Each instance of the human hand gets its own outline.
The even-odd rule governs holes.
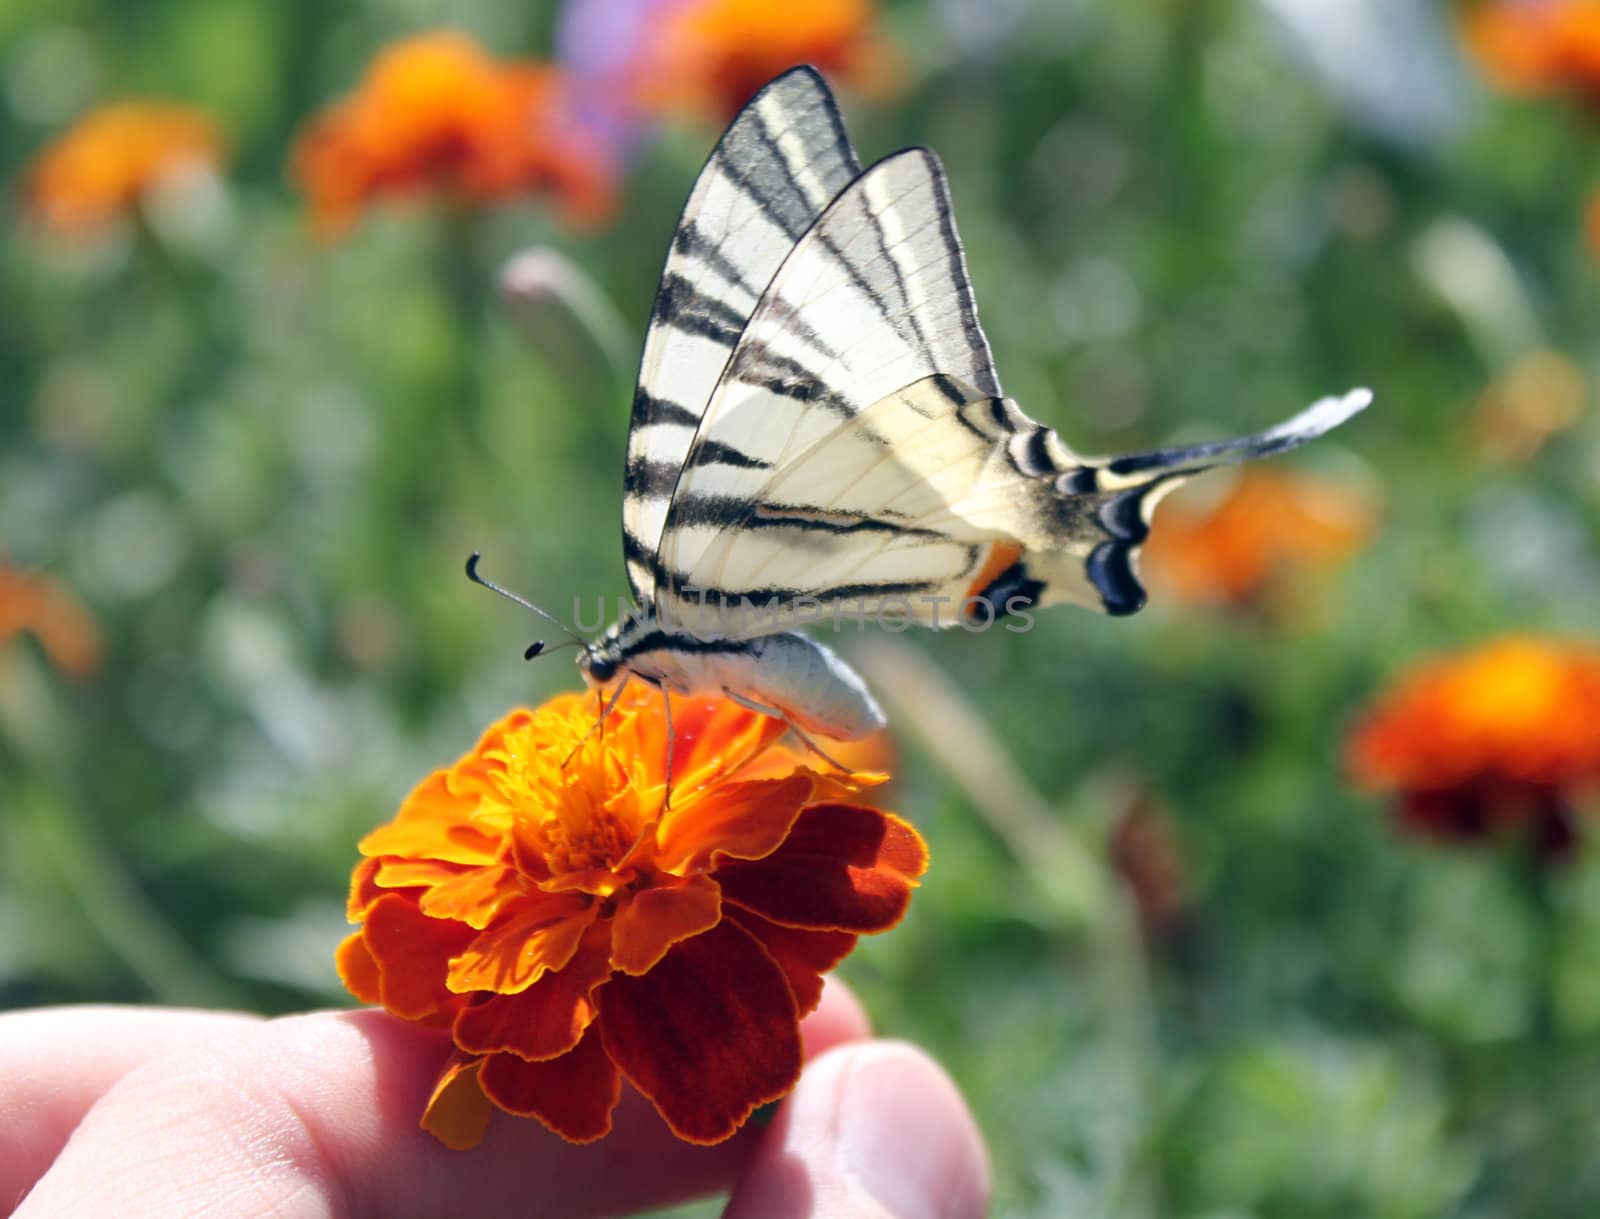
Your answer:
[[[676,1140],[644,1099],[626,1092],[609,1137],[585,1147],[568,1144],[530,1120],[496,1119],[482,1145],[469,1152],[449,1151],[416,1125],[447,1045],[444,1036],[372,1010],[327,1012],[269,1020],[229,1013],[109,1007],[39,1009],[0,1016],[0,1195],[21,1219],[34,1217],[218,1215],[335,1216],[545,1215],[569,1219],[626,1214],[732,1189],[727,1219],[791,1219],[819,1215],[869,1219],[965,1219],[985,1212],[989,1170],[981,1139],[953,1083],[927,1055],[904,1043],[870,1040],[866,1015],[846,988],[830,979],[818,1010],[802,1025],[808,1064],[769,1128],[747,1127],[723,1145],[701,1148]]]

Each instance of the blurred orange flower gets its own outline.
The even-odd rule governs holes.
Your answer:
[[[672,806],[664,809],[666,722],[660,695],[640,688],[624,696],[599,733],[595,697],[563,694],[536,710],[518,709],[491,727],[472,752],[419,785],[391,822],[365,837],[352,886],[349,916],[363,926],[339,948],[339,970],[351,992],[404,1018],[451,1029],[455,1048],[422,1118],[422,1126],[452,1148],[478,1142],[494,1107],[535,1118],[569,1141],[587,1142],[607,1134],[623,1077],[650,1099],[679,1138],[703,1144],[726,1140],[757,1107],[787,1093],[802,1065],[798,1021],[820,1001],[821,975],[850,952],[859,934],[884,931],[898,923],[927,861],[922,839],[899,817],[847,801],[867,776],[819,776],[779,742],[786,725],[717,698],[673,699]]]
[[[221,162],[224,145],[211,117],[196,108],[160,102],[130,102],[107,106],[90,112],[43,151],[29,171],[25,191],[26,210],[47,230],[64,237],[80,236],[101,230],[134,213],[149,192],[188,173],[213,171]]]
[[[1258,605],[1283,592],[1285,582],[1293,575],[1336,567],[1360,548],[1376,528],[1377,510],[1370,497],[1359,488],[1303,473],[1251,468],[1240,472],[1221,500],[1202,505],[1182,493],[1163,504],[1141,560],[1154,586],[1190,603],[1216,603],[1241,608]]]
[[[47,656],[66,673],[76,677],[86,677],[98,668],[102,647],[98,632],[87,610],[64,586],[44,575],[12,569],[0,561],[0,642],[26,631],[34,635]]]
[[[1573,815],[1582,802],[1600,786],[1600,648],[1515,635],[1497,640],[1476,650],[1419,666],[1404,675],[1364,716],[1347,742],[1347,764],[1356,783],[1370,790],[1397,794],[1404,824],[1440,838],[1472,838],[1526,831],[1544,853],[1558,854],[1574,842]]]
[[[1600,105],[1600,0],[1484,0],[1467,8],[1461,22],[1466,45],[1488,78],[1505,91],[1523,95],[1539,95],[1566,92]]]
[[[615,202],[615,170],[609,155],[573,118],[563,73],[555,67],[527,61],[497,62],[467,36],[446,30],[395,43],[377,57],[354,92],[313,119],[295,144],[291,170],[309,197],[315,223],[326,234],[341,231],[374,199],[433,191],[476,204],[543,192],[556,201],[568,223],[586,227],[606,218]]]
[[[1578,424],[1589,392],[1583,371],[1571,358],[1555,350],[1537,350],[1519,357],[1484,390],[1473,411],[1473,428],[1479,451],[1492,460],[1520,464],[1530,460],[1554,437]]]
[[[659,27],[646,52],[644,100],[651,107],[688,109],[728,119],[768,81],[795,65],[809,64],[870,94],[892,90],[902,70],[897,56],[876,31],[876,11],[872,0],[814,0],[802,5],[778,5],[762,0],[686,0],[663,8]]]

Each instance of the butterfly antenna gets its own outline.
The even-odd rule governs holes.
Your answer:
[[[477,569],[481,553],[474,551],[467,560],[465,566],[466,575],[472,582],[487,588],[543,618],[555,626],[568,636],[574,645],[587,651],[591,645],[562,622],[543,608],[481,576]],[[545,649],[542,640],[530,646],[525,653],[525,658],[530,660],[543,653]]]

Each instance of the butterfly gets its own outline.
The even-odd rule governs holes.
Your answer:
[[[835,652],[793,628],[841,612],[936,627],[981,622],[1062,602],[1128,615],[1145,603],[1134,560],[1158,499],[1188,477],[1211,466],[1285,451],[1320,435],[1368,405],[1365,389],[1326,399],[1257,436],[1101,458],[1080,456],[1003,394],[975,305],[941,162],[926,148],[903,149],[862,170],[826,83],[803,66],[776,78],[752,98],[724,132],[692,189],[672,240],[649,322],[628,435],[623,512],[624,557],[636,609],[582,649],[577,662],[587,684],[619,698],[630,679],[680,694],[719,693],[751,710],[781,718],[820,754],[810,734],[850,741],[884,726],[884,714],[860,677]]]

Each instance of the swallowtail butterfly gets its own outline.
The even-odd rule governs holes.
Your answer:
[[[925,148],[906,149],[861,169],[826,83],[811,68],[797,68],[767,84],[732,121],[698,177],[672,240],[650,319],[628,436],[623,513],[626,572],[638,607],[579,655],[582,676],[596,689],[637,679],[666,691],[722,694],[810,734],[852,740],[883,726],[884,716],[861,679],[830,649],[791,628],[842,609],[936,626],[1067,602],[1127,615],[1145,602],[1134,561],[1158,497],[1210,466],[1282,452],[1323,434],[1369,404],[1365,389],[1329,398],[1258,436],[1102,458],[1080,456],[1003,395],[974,303],[940,160]]]

